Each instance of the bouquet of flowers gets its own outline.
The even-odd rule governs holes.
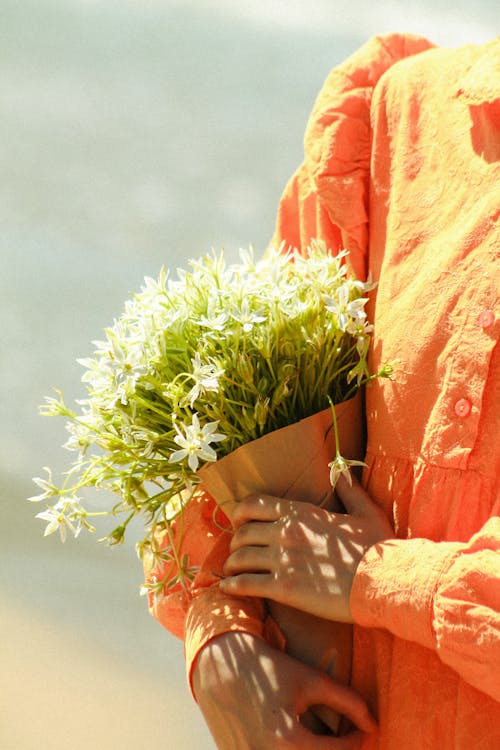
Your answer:
[[[96,343],[94,357],[81,360],[88,397],[79,401],[79,412],[68,407],[60,390],[39,409],[43,415],[66,417],[69,437],[64,447],[77,454],[62,483],[55,483],[47,466],[47,477],[33,479],[42,492],[30,500],[48,502],[47,508],[36,516],[46,521],[45,536],[59,530],[63,542],[69,530],[76,538],[83,529],[94,532],[93,518],[102,514],[121,517],[119,524],[103,539],[114,545],[123,541],[129,521],[139,515],[145,520],[145,536],[136,546],[141,559],[147,552],[158,563],[170,561],[164,581],[155,582],[157,592],[177,583],[185,583],[194,575],[180,543],[173,543],[172,525],[201,485],[200,469],[255,440],[326,409],[330,400],[337,405],[350,399],[362,385],[374,377],[390,375],[390,366],[372,375],[368,371],[367,356],[372,328],[364,310],[371,284],[348,277],[345,251],[333,257],[324,244],[317,241],[302,255],[295,251],[271,250],[257,263],[250,252],[241,252],[241,263],[229,265],[215,252],[191,263],[191,272],[180,270],[175,280],[163,268],[157,280],[146,278],[142,290],[126,303],[123,313]],[[104,508],[89,511],[80,495],[87,486],[109,491]],[[330,466],[333,485],[337,473],[346,470],[349,462],[340,455],[337,441],[335,457]],[[166,536],[172,544],[157,543]]]
[[[191,271],[180,271],[173,280],[163,268],[157,281],[147,277],[142,290],[126,303],[121,317],[105,330],[105,340],[95,342],[94,357],[81,360],[87,392],[76,412],[66,405],[62,393],[46,399],[41,414],[66,416],[69,439],[64,446],[77,454],[62,483],[56,485],[48,468],[47,477],[33,479],[43,492],[30,500],[50,502],[37,516],[46,521],[45,535],[59,530],[63,541],[68,531],[78,536],[83,529],[94,532],[93,517],[101,515],[121,516],[119,524],[103,538],[113,545],[123,541],[130,521],[140,515],[145,521],[145,537],[136,545],[140,557],[147,560],[146,567],[162,574],[149,576],[144,588],[159,597],[172,585],[187,586],[195,571],[182,547],[183,510],[202,490],[212,496],[230,519],[233,502],[254,490],[319,504],[331,499],[337,477],[362,461],[360,402],[353,398],[362,385],[377,376],[390,376],[391,366],[371,374],[366,363],[372,327],[364,310],[372,284],[349,277],[346,251],[333,256],[322,242],[315,241],[302,256],[297,251],[271,250],[257,263],[250,252],[242,252],[240,263],[227,265],[222,254],[213,253],[191,263]],[[287,638],[287,651],[313,665],[330,663],[336,678],[347,680],[350,669],[350,626],[328,622],[271,602],[270,611]],[[87,486],[109,491],[103,509],[89,510],[81,496]],[[323,713],[323,722],[335,730],[339,719]]]

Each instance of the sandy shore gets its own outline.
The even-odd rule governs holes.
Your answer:
[[[169,686],[168,681],[148,676],[98,650],[84,634],[55,625],[52,620],[31,614],[3,600],[0,604],[1,667],[2,677],[0,693],[0,746],[5,750],[137,750],[146,747],[171,749],[213,748],[196,708],[183,692],[184,686]]]

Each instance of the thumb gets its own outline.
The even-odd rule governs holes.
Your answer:
[[[314,705],[324,705],[345,716],[357,727],[365,732],[372,732],[378,727],[362,697],[351,688],[330,679],[327,675],[319,673],[317,679],[305,681],[303,695],[304,709]]]
[[[368,517],[378,515],[380,510],[351,472],[352,484],[341,474],[338,478],[335,489],[341,501],[349,514],[360,517]]]

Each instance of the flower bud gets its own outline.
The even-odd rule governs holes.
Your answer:
[[[273,394],[271,402],[271,409],[273,409],[280,405],[287,397],[289,395],[290,391],[287,377],[286,379],[281,380],[278,385]]]
[[[263,394],[267,394],[269,390],[270,386],[270,384],[269,380],[266,376],[262,376],[259,380],[258,384],[257,385],[257,390],[259,394],[259,399]]]
[[[264,399],[259,396],[254,409],[254,413],[256,421],[260,429],[263,430],[265,426],[267,419],[269,411],[269,398]]]
[[[244,353],[240,352],[238,355],[237,367],[237,371],[242,380],[246,383],[253,383],[254,373],[254,369],[250,358]]]
[[[241,425],[244,431],[247,431],[249,435],[253,435],[256,427],[256,422],[255,409],[251,411],[245,407],[242,407],[240,412],[241,416]]]
[[[126,529],[125,525],[121,525],[117,527],[111,532],[106,537],[106,541],[112,546],[118,545],[123,543]]]

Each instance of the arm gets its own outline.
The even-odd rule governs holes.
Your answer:
[[[351,607],[354,621],[363,626],[385,628],[398,637],[414,641],[436,651],[441,660],[457,672],[465,681],[500,701],[500,558],[500,517],[493,517],[468,543],[436,542],[425,539],[391,540],[377,544],[367,551],[359,565],[351,594]]]
[[[367,627],[385,628],[402,639],[413,641],[436,651],[441,659],[471,685],[499,700],[500,646],[500,517],[494,517],[467,543],[433,541],[426,539],[395,539],[382,512],[356,482],[351,487],[342,479],[336,487],[350,515],[330,514],[306,503],[291,503],[274,498],[248,498],[238,509],[237,526],[225,571],[229,575],[221,584],[222,591],[234,594],[265,596],[313,613],[323,611],[323,617],[351,622]]]
[[[324,673],[299,662],[282,652],[283,640],[272,619],[267,617],[262,600],[254,597],[234,597],[221,592],[219,585],[223,564],[229,553],[230,535],[221,533],[203,563],[190,593],[190,602],[187,606],[185,634],[186,659],[190,684],[218,747],[222,750],[263,750],[270,748],[288,747],[331,750],[359,750],[366,732],[372,732],[376,726],[364,702],[357,693],[344,685],[337,684]],[[314,706],[320,706],[346,716],[358,728],[345,732],[341,738],[321,737],[311,733],[326,729],[308,710]]]
[[[336,684],[324,674],[307,666],[272,648],[262,640],[246,633],[226,633],[213,640],[200,652],[194,671],[194,689],[208,726],[221,750],[260,750],[292,748],[312,750],[358,750],[363,742],[364,732],[372,732],[376,726],[362,699],[348,687]],[[340,738],[320,736],[311,733],[300,723],[300,716],[314,705],[325,705],[348,717],[360,729],[349,732]]]
[[[224,518],[217,508],[215,501],[205,493],[192,500],[185,508],[182,515],[173,524],[174,540],[177,545],[182,535],[182,554],[189,555],[189,565],[198,570],[192,582],[162,588],[163,592],[155,594],[150,590],[148,597],[149,611],[155,619],[176,637],[184,639],[188,671],[190,676],[192,662],[201,646],[219,633],[231,630],[245,631],[262,638],[267,637],[269,641],[278,647],[282,645],[278,633],[266,619],[263,603],[255,598],[235,601],[231,597],[220,594],[218,587],[224,562],[229,552],[230,534],[223,530]],[[163,579],[170,563],[152,566],[145,559],[145,578],[147,584]],[[165,538],[163,545],[169,543]]]

